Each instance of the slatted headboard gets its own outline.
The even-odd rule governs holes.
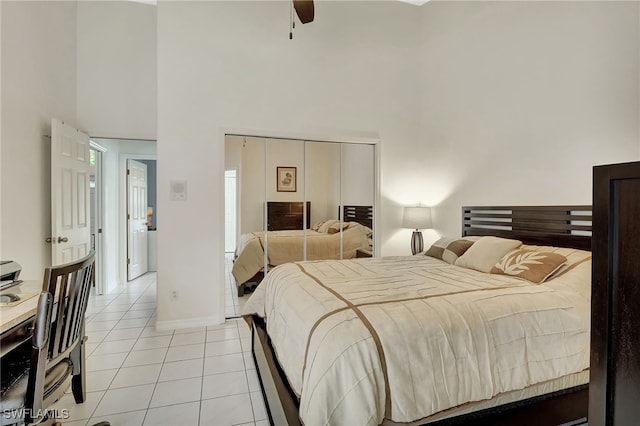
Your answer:
[[[373,210],[372,206],[358,206],[344,205],[342,211],[342,221],[347,222],[353,221],[359,223],[370,228],[373,228]]]
[[[568,206],[462,206],[462,236],[476,236],[491,235],[506,238],[517,239],[527,244],[567,247],[585,250],[591,250],[592,207],[585,205]]]

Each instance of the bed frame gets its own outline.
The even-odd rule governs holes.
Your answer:
[[[462,207],[462,236],[479,236],[490,235],[518,239],[526,244],[559,246],[590,250],[591,244],[591,206],[494,206]],[[429,423],[429,426],[450,426],[471,424],[475,426],[518,425],[562,425],[569,426],[585,424],[588,411],[588,384],[575,387],[536,397]],[[252,316],[252,351],[265,401],[270,425],[301,425],[299,418],[299,402],[279,364],[266,329],[266,324],[262,318]]]
[[[592,212],[591,206],[577,205],[573,206],[513,206],[491,207],[462,207],[462,236],[479,236],[490,235],[521,240],[525,244],[567,247],[591,251],[591,236]]]
[[[372,229],[373,227],[373,206],[359,206],[345,205],[342,209],[342,215],[338,217],[341,218],[343,222],[349,222],[354,221],[359,223]],[[339,210],[339,216],[340,214],[340,208]]]

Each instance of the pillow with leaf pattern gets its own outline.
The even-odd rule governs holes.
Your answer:
[[[544,252],[522,249],[518,249],[508,253],[492,267],[489,273],[507,275],[517,277],[539,284],[543,282],[550,276],[567,262],[567,258],[560,254],[549,252]]]

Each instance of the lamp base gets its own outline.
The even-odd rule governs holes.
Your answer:
[[[412,235],[411,242],[411,246],[413,256],[414,255],[423,251],[423,239],[421,231],[415,230]]]

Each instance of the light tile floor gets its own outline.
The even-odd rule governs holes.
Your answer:
[[[87,338],[87,398],[84,404],[76,404],[69,391],[51,408],[68,410],[69,418],[61,421],[68,426],[90,425],[107,419],[113,426],[167,425],[174,426],[205,425],[209,426],[250,425],[260,426],[269,424],[254,363],[250,351],[250,331],[244,320],[236,318],[218,326],[166,331],[155,331],[156,273],[149,273],[124,285],[112,294],[91,297],[87,313],[86,332]],[[239,312],[238,305],[233,305],[235,317]]]

